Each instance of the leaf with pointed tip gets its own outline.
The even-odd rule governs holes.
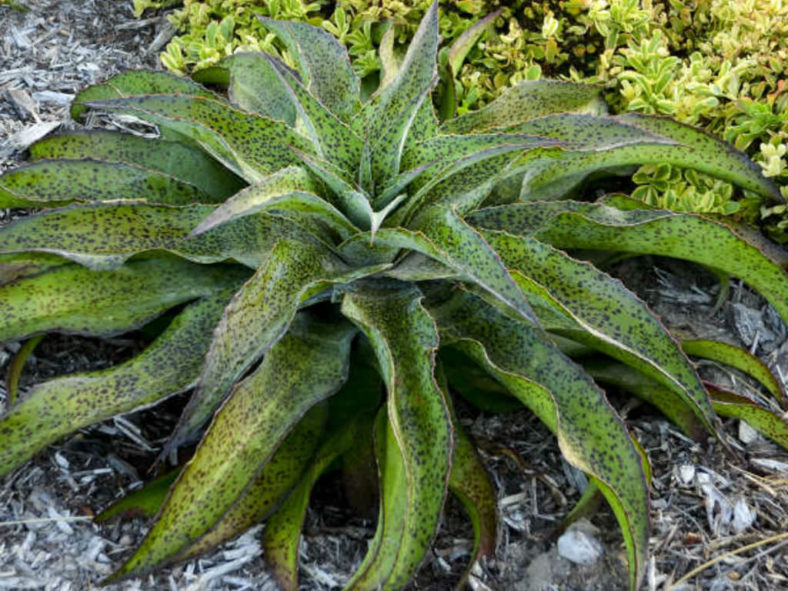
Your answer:
[[[346,171],[354,170],[360,158],[363,144],[362,140],[342,121],[320,103],[305,87],[288,68],[282,66],[272,57],[264,54],[272,69],[279,78],[283,87],[288,91],[299,116],[298,125],[305,128],[318,157],[329,161]]]
[[[441,132],[459,134],[479,132],[496,128],[510,127],[515,124],[555,113],[573,112],[600,115],[606,112],[605,104],[601,96],[601,86],[551,80],[538,80],[536,81],[524,81],[509,89],[488,105],[478,110],[444,122],[441,127]]]
[[[217,95],[188,79],[168,73],[140,70],[133,70],[116,75],[103,83],[91,86],[77,94],[71,108],[71,117],[78,121],[88,109],[86,103],[93,101],[120,98],[131,96],[153,94],[179,94],[189,96],[200,96],[214,99],[218,99]]]
[[[664,136],[678,142],[681,146],[675,154],[684,160],[676,162],[676,166],[695,168],[771,199],[781,202],[785,201],[776,185],[771,179],[764,177],[759,167],[743,153],[727,142],[721,141],[702,129],[684,124],[666,117],[652,116],[634,113],[627,113],[616,117],[618,120],[646,131]]]
[[[161,173],[198,188],[211,197],[210,202],[220,202],[239,191],[245,184],[242,180],[215,160],[200,150],[181,143],[157,139],[149,139],[129,134],[102,130],[90,130],[52,136],[35,143],[30,148],[31,159],[92,159],[138,166]]]
[[[167,448],[173,448],[208,419],[216,406],[226,395],[234,382],[276,343],[287,330],[300,304],[304,301],[335,284],[344,283],[376,272],[387,266],[350,269],[337,257],[325,248],[318,245],[282,239],[274,246],[264,264],[237,293],[227,308],[214,333],[214,338],[198,386],[183,413]]]
[[[165,500],[171,486],[179,475],[181,468],[177,468],[145,484],[140,488],[128,494],[105,509],[94,518],[94,523],[104,523],[119,516],[123,519],[135,517],[151,518],[156,514]]]
[[[195,384],[211,340],[211,331],[221,317],[222,311],[234,290],[232,288],[219,291],[187,306],[170,324],[160,336],[138,356],[117,366],[102,370],[60,377],[41,383],[33,388],[0,419],[0,437],[4,442],[0,455],[0,474],[8,473],[45,446],[74,431],[110,417],[156,403],[166,397],[185,391]],[[95,307],[90,312],[100,318],[103,312]]]
[[[365,129],[370,143],[372,175],[375,186],[384,186],[400,172],[400,161],[409,131],[422,104],[430,100],[429,95],[437,79],[438,15],[437,2],[433,2],[421,22],[409,46],[405,57],[394,79],[374,96],[359,116],[365,121]],[[370,192],[373,187],[364,187]]]
[[[656,316],[648,310],[647,306],[619,280],[611,277],[587,262],[575,260],[559,250],[528,237],[516,236],[500,231],[483,231],[482,234],[525,291],[526,287],[517,279],[520,274],[526,282],[533,282],[543,290],[543,296],[562,313],[570,317],[580,330],[555,331],[560,334],[598,349],[633,366],[666,386],[675,393],[674,404],[689,407],[710,432],[714,432],[714,414],[706,392],[692,364]]]
[[[716,412],[721,416],[726,417],[737,418],[744,421],[754,429],[772,440],[784,448],[788,450],[788,422],[780,413],[760,405],[747,397],[733,392],[710,386],[710,396]]]
[[[284,591],[298,591],[298,546],[312,488],[317,480],[335,460],[357,443],[357,438],[362,434],[358,422],[354,421],[333,434],[321,445],[309,467],[282,503],[267,520],[262,539],[263,552],[266,563],[278,585]]]
[[[289,93],[282,83],[280,78],[262,54],[251,52],[239,52],[225,58],[217,65],[197,71],[192,76],[196,82],[211,84],[218,84],[227,89],[228,96],[231,103],[245,111],[259,114],[272,119],[282,121],[291,127],[295,124],[296,110]]]
[[[595,381],[614,386],[631,393],[659,409],[665,416],[681,429],[684,434],[697,441],[706,433],[707,429],[688,405],[677,402],[675,394],[672,390],[660,383],[648,377],[633,367],[606,359],[588,358],[582,358],[580,361],[584,368]]]
[[[0,207],[47,207],[63,205],[75,201],[104,201],[118,199],[139,199],[161,204],[186,204],[212,201],[209,197],[197,187],[168,175],[136,165],[87,159],[77,160],[44,160],[21,166],[0,175]]]
[[[290,146],[303,150],[309,150],[311,144],[308,140],[288,127],[285,123],[244,112],[220,101],[200,96],[164,95],[144,95],[118,99],[92,101],[85,104],[92,108],[132,115],[186,137],[247,182],[253,183],[286,166],[299,163]]]
[[[18,388],[20,379],[25,365],[45,335],[39,335],[25,341],[13,357],[7,368],[6,379],[6,386],[7,406],[10,407],[15,403],[18,397]]]
[[[310,469],[314,462],[312,458],[324,434],[327,417],[326,406],[321,404],[311,408],[295,426],[260,472],[238,499],[211,529],[177,556],[176,560],[181,561],[198,556],[226,541],[235,537],[254,525],[266,519],[294,494],[293,488],[298,486],[305,470]]]
[[[241,382],[216,412],[214,419],[191,460],[178,478],[156,521],[136,552],[107,582],[143,573],[172,558],[196,541],[224,516],[251,486],[281,443],[308,410],[334,393],[346,379],[350,343],[356,331],[349,325],[322,325],[301,314],[290,332],[272,347],[257,370]]]
[[[601,204],[561,201],[517,204],[479,210],[468,217],[469,223],[476,227],[505,230],[510,233],[530,236],[561,249],[574,248],[596,250],[609,250],[639,254],[651,254],[684,259],[726,272],[741,279],[759,291],[775,308],[784,320],[788,323],[788,300],[784,297],[788,286],[788,274],[771,258],[768,251],[746,241],[733,230],[722,223],[698,215],[660,210],[638,210],[624,211]]]
[[[15,340],[46,332],[61,332],[71,334],[102,335],[118,334],[138,327],[167,310],[182,303],[202,297],[229,284],[235,284],[247,274],[241,267],[215,266],[207,267],[176,259],[149,259],[131,262],[117,270],[96,272],[77,265],[64,265],[35,276],[23,278],[0,288],[0,309],[4,310],[0,322],[0,341]]]
[[[346,49],[328,31],[303,23],[288,21],[280,21],[261,17],[257,17],[264,26],[275,33],[284,44],[295,63],[305,86],[322,104],[346,123],[360,108],[360,82],[351,65]]]
[[[686,340],[681,343],[682,349],[689,355],[721,363],[737,369],[754,378],[761,384],[785,407],[788,403],[785,390],[781,383],[761,360],[745,350],[739,347],[719,341],[697,339],[699,340]]]
[[[422,293],[413,287],[391,287],[348,290],[342,300],[342,313],[358,325],[372,344],[388,392],[386,454],[382,469],[382,510],[379,517],[378,530],[362,566],[348,586],[354,589],[375,589],[382,584],[386,589],[402,588],[417,569],[435,534],[448,484],[453,444],[452,428],[446,403],[433,375],[438,336],[434,321],[421,304]],[[399,508],[393,516],[388,509],[390,503]]]
[[[527,406],[557,435],[560,449],[567,460],[596,479],[622,527],[630,564],[630,586],[633,591],[638,587],[644,573],[648,547],[649,519],[649,491],[642,459],[623,422],[600,390],[582,369],[569,360],[536,329],[504,315],[480,299],[467,293],[457,292],[454,298],[438,306],[428,308],[438,325],[442,343],[454,345],[470,356]]]

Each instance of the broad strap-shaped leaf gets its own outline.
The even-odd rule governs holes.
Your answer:
[[[325,434],[325,427],[327,419],[327,410],[324,403],[311,408],[297,424],[241,496],[210,530],[175,558],[179,561],[195,557],[235,537],[254,525],[268,518],[281,503],[286,501],[293,493],[293,488],[298,486],[303,473],[314,465],[313,455]]]
[[[352,131],[350,127],[320,103],[297,78],[295,74],[272,57],[266,55],[269,65],[279,78],[282,86],[288,91],[299,116],[298,127],[306,129],[306,134],[311,140],[315,154],[319,157],[330,161],[344,170],[349,171],[354,170],[360,158],[363,144],[362,140]]]
[[[386,413],[389,432],[386,438],[386,455],[382,469],[382,510],[379,517],[378,530],[369,547],[367,557],[349,585],[353,589],[398,589],[403,587],[419,566],[437,528],[449,478],[453,444],[452,429],[446,402],[433,374],[438,340],[435,323],[421,304],[422,294],[413,287],[395,284],[370,286],[346,291],[342,301],[342,313],[358,325],[372,344],[388,393]],[[401,515],[390,515],[388,506],[401,506]]]
[[[677,400],[674,391],[653,379],[647,376],[631,366],[605,359],[583,357],[579,360],[584,368],[595,381],[625,390],[657,408],[685,434],[693,439],[699,440],[708,430],[689,406]]]
[[[101,524],[118,517],[122,519],[139,517],[150,518],[156,515],[164,502],[171,486],[179,475],[181,468],[178,467],[146,483],[142,487],[131,492],[119,500],[114,502],[95,517],[92,522]]]
[[[772,440],[784,448],[788,450],[788,422],[781,413],[762,406],[749,398],[745,396],[710,385],[709,390],[715,411],[721,416],[726,417],[737,418],[744,421],[754,429]]]
[[[296,111],[289,92],[283,85],[280,78],[262,54],[254,52],[239,52],[225,58],[217,65],[197,71],[192,75],[194,80],[201,83],[216,84],[226,88],[230,102],[242,110],[258,114],[276,120],[281,120],[291,127],[295,124]]]
[[[285,123],[241,111],[221,101],[201,96],[163,95],[148,95],[117,99],[92,101],[85,104],[93,108],[132,115],[187,138],[240,177],[250,183],[255,183],[272,173],[286,166],[299,163],[290,146],[308,151],[312,145],[308,140],[288,127]]]
[[[469,216],[467,221],[477,227],[505,230],[510,233],[530,236],[561,249],[574,248],[596,250],[610,250],[640,254],[651,254],[684,259],[723,271],[741,279],[757,290],[772,304],[783,319],[788,323],[788,300],[784,297],[788,286],[788,274],[761,248],[744,240],[733,230],[722,223],[698,215],[660,210],[639,210],[623,211],[606,205],[565,201],[516,204],[484,209]]]
[[[176,259],[149,259],[131,262],[117,270],[96,272],[77,265],[64,265],[35,276],[25,277],[0,288],[0,309],[4,310],[0,322],[0,341],[22,339],[42,332],[62,332],[71,334],[110,335],[125,332],[138,327],[174,306],[202,297],[229,284],[234,285],[248,274],[243,268],[219,265],[207,267]]]
[[[176,317],[159,337],[138,356],[117,366],[102,370],[60,377],[39,384],[33,388],[0,419],[0,438],[4,443],[0,452],[0,474],[8,473],[47,445],[72,432],[113,416],[154,404],[164,398],[187,390],[195,384],[211,340],[211,333],[232,293],[232,289],[225,289],[189,305]],[[93,307],[89,313],[103,316],[102,310]]]
[[[387,266],[351,269],[323,246],[283,239],[274,246],[265,262],[248,282],[241,288],[228,306],[214,333],[214,339],[206,359],[201,378],[196,390],[182,415],[168,447],[172,448],[180,443],[183,437],[190,434],[208,419],[216,406],[229,391],[233,383],[277,342],[287,330],[301,303],[333,285],[347,282],[377,272]]]
[[[327,31],[304,23],[288,21],[281,21],[258,17],[264,26],[275,33],[284,44],[295,63],[305,86],[321,103],[343,121],[347,122],[360,110],[360,82],[351,65],[346,49]]]
[[[721,363],[737,369],[754,378],[767,389],[782,406],[786,407],[788,403],[785,390],[781,382],[770,370],[764,362],[742,348],[720,341],[700,339],[696,340],[684,340],[681,344],[683,351],[689,355]]]
[[[263,552],[267,566],[282,591],[298,591],[298,546],[311,492],[317,479],[327,470],[334,461],[358,442],[356,438],[371,435],[371,428],[365,434],[358,421],[354,421],[333,434],[321,445],[307,469],[281,504],[266,521],[262,542]],[[366,421],[363,426],[371,427]]]
[[[421,22],[409,46],[404,59],[395,78],[375,95],[359,116],[363,118],[370,148],[369,155],[374,186],[384,186],[399,173],[402,154],[409,131],[423,102],[430,100],[429,94],[437,80],[438,16],[438,3],[433,2]],[[364,187],[371,193],[375,187]]]
[[[452,300],[429,310],[438,323],[442,344],[452,344],[470,356],[535,413],[557,437],[560,449],[567,460],[594,478],[611,506],[623,530],[630,564],[630,586],[633,591],[638,587],[644,573],[648,546],[649,522],[649,492],[642,459],[622,420],[610,405],[602,392],[582,369],[569,360],[538,330],[501,313],[481,299],[458,291]]]
[[[442,133],[461,134],[479,132],[496,128],[506,128],[518,123],[552,114],[568,112],[585,113],[600,115],[606,112],[605,104],[601,96],[601,87],[592,85],[552,80],[522,81],[508,90],[490,104],[478,110],[444,122],[440,129]]]
[[[498,254],[525,292],[534,289],[528,283],[535,283],[544,298],[576,323],[580,329],[557,333],[597,348],[610,355],[632,365],[674,391],[677,396],[673,403],[688,406],[709,431],[713,433],[713,411],[705,390],[690,361],[656,316],[648,310],[646,304],[624,286],[622,282],[609,276],[589,263],[573,259],[561,251],[529,237],[516,236],[499,231],[483,231],[484,238]]]
[[[211,202],[221,202],[243,188],[244,181],[199,149],[181,143],[159,139],[150,139],[130,134],[101,130],[90,130],[52,136],[35,143],[30,148],[31,159],[91,159],[133,165],[161,173],[198,188],[211,198]]]
[[[183,470],[150,531],[136,552],[107,582],[146,572],[165,561],[174,557],[200,538],[225,515],[250,487],[284,439],[307,411],[335,392],[346,379],[350,344],[355,331],[348,325],[319,325],[305,316],[300,316],[296,326],[269,351],[258,369],[242,381],[219,409],[193,457]]]
[[[160,204],[186,204],[212,201],[208,195],[195,186],[166,174],[131,164],[107,162],[89,159],[76,160],[43,160],[18,167],[0,176],[0,207],[48,207],[62,205],[75,201],[105,201],[117,199],[138,199]]]
[[[355,227],[334,207],[316,194],[320,189],[312,176],[300,167],[287,167],[238,193],[213,211],[194,229],[193,235],[198,235],[233,220],[259,212],[273,210],[281,215],[284,211],[313,216],[325,223],[345,238],[356,231]]]
[[[201,96],[218,100],[218,96],[187,78],[179,77],[169,73],[139,70],[132,70],[117,75],[103,83],[91,86],[78,93],[71,107],[71,117],[78,121],[87,110],[86,103],[91,101],[111,99],[150,94],[178,94],[190,96]]]
[[[722,141],[702,129],[687,125],[666,117],[652,116],[634,113],[626,113],[615,117],[620,121],[652,133],[658,134],[678,142],[682,147],[678,149],[676,156],[686,159],[685,163],[677,162],[676,165],[697,169],[764,196],[781,202],[785,201],[775,183],[763,175],[760,168],[742,152],[733,147],[730,143]]]

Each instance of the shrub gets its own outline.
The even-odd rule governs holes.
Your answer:
[[[128,502],[147,509],[162,505],[147,538],[110,580],[145,573],[157,566],[197,555],[266,518],[265,557],[283,588],[296,589],[298,539],[310,493],[318,477],[345,456],[366,453],[376,459],[380,507],[377,529],[364,560],[348,585],[351,589],[401,589],[416,571],[434,536],[448,490],[464,502],[475,530],[474,561],[494,553],[496,524],[494,491],[469,439],[452,412],[455,392],[482,406],[518,402],[532,410],[555,435],[564,458],[591,478],[583,503],[601,493],[620,522],[629,559],[631,588],[637,588],[645,570],[649,530],[649,470],[647,457],[592,377],[625,386],[657,407],[690,436],[716,435],[717,414],[741,417],[783,445],[788,444],[786,424],[777,412],[729,392],[707,393],[684,351],[642,301],[599,268],[564,251],[576,249],[673,256],[737,276],[761,292],[786,320],[788,279],[775,249],[745,241],[732,227],[700,216],[649,208],[615,194],[596,202],[576,201],[610,174],[640,163],[689,167],[768,197],[777,190],[739,151],[689,126],[645,115],[606,116],[598,87],[546,80],[521,82],[478,111],[437,121],[430,96],[439,78],[438,4],[432,4],[404,56],[384,51],[382,84],[367,101],[344,48],[324,30],[302,23],[262,19],[287,49],[293,68],[269,54],[238,53],[197,74],[200,81],[227,89],[227,99],[190,80],[153,72],[129,72],[79,93],[71,112],[76,119],[93,109],[134,117],[159,127],[159,139],[108,132],[79,132],[46,138],[31,148],[33,162],[0,176],[0,206],[43,209],[0,228],[0,340],[24,339],[51,332],[108,336],[136,329],[163,315],[170,322],[140,355],[113,368],[43,382],[12,403],[0,420],[0,474],[10,472],[46,445],[76,429],[195,388],[162,457],[196,436],[202,439],[188,463]],[[773,378],[746,353],[714,343],[687,343],[690,354],[720,359],[754,373],[782,404],[785,396]],[[501,391],[481,392],[473,367],[495,379]]]

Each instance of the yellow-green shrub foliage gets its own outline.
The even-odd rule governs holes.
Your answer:
[[[488,103],[507,87],[519,81],[544,76],[605,83],[613,110],[663,114],[700,127],[737,145],[782,186],[783,195],[788,196],[788,122],[785,77],[788,40],[788,4],[779,0],[697,0],[693,1],[581,0],[529,2],[516,0],[501,7],[498,0],[454,0],[442,2],[441,35],[447,45],[481,17],[500,9],[495,25],[470,54],[458,76],[458,111],[462,113]],[[329,30],[348,47],[358,75],[376,80],[381,65],[376,51],[390,20],[397,26],[397,43],[404,47],[430,3],[425,0],[410,2],[391,0],[339,0],[335,2],[292,0],[184,0],[169,17],[182,33],[171,42],[161,60],[170,71],[185,73],[211,65],[239,49],[273,51],[274,38],[253,15],[260,14],[278,19],[305,21]],[[788,216],[784,205],[767,204],[749,194],[738,199],[729,184],[665,166],[649,166],[637,171],[635,196],[651,204],[681,210],[734,214],[750,221],[762,214],[774,238],[785,241]],[[134,0],[137,12],[172,4],[172,0]]]

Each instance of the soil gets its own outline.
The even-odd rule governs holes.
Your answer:
[[[644,587],[653,590],[788,589],[787,541],[764,542],[788,530],[788,454],[735,420],[722,421],[722,438],[735,452],[726,455],[718,442],[693,443],[651,409],[613,392],[611,398],[647,451],[653,467],[651,558]],[[83,430],[50,448],[0,482],[0,589],[80,590],[97,588],[98,582],[116,568],[142,538],[149,523],[140,519],[98,527],[89,517],[139,485],[177,417],[182,397],[155,409],[135,413]],[[591,591],[627,588],[623,541],[611,512],[605,506],[577,526],[601,544],[602,555],[590,565],[576,565],[559,555],[555,533],[585,486],[585,477],[562,459],[550,433],[526,410],[493,416],[459,404],[460,419],[475,438],[498,493],[502,522],[497,558],[477,567],[470,581],[474,589]],[[128,68],[158,68],[157,53],[172,33],[161,14],[134,20],[130,2],[111,0],[26,0],[27,12],[0,5],[0,171],[20,162],[31,142],[54,130],[75,128],[66,111],[77,90]],[[758,354],[785,382],[788,378],[788,334],[772,309],[747,289],[735,283],[719,308],[714,305],[719,288],[714,277],[674,261],[642,257],[621,262],[612,271],[639,293],[672,329],[683,335],[721,339],[743,346]],[[357,514],[342,500],[337,481],[323,480],[308,515],[300,553],[302,590],[340,588],[362,557],[375,522]],[[276,589],[264,568],[258,527],[202,558],[149,576],[106,587],[109,591],[149,589],[195,590]],[[21,387],[60,374],[103,367],[129,357],[139,349],[139,337],[108,340],[47,336],[31,359]],[[459,503],[449,498],[442,528],[411,589],[453,589],[464,570],[472,547],[472,532]],[[751,392],[755,387],[738,373],[705,364],[700,370],[740,392]],[[672,585],[698,566],[747,545],[763,542],[754,549],[726,556],[679,586]],[[0,373],[18,348],[16,343],[0,344]],[[124,126],[118,120],[92,124]],[[0,223],[9,219],[9,212],[0,212]],[[0,385],[0,412],[6,397]]]

